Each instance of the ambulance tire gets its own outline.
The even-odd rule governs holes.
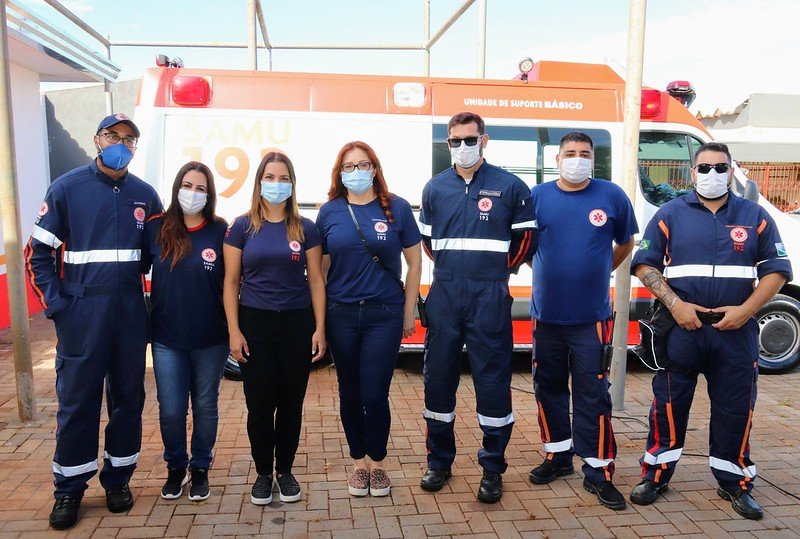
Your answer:
[[[762,373],[781,373],[790,370],[800,362],[800,302],[790,296],[778,294],[759,311],[756,317],[759,327],[759,368]]]

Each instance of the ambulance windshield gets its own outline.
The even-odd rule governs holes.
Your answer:
[[[639,174],[642,191],[647,201],[656,206],[660,206],[673,199],[688,193],[691,189],[691,169],[694,152],[702,143],[697,139],[689,135],[678,133],[656,132],[642,132],[640,136],[639,151]]]

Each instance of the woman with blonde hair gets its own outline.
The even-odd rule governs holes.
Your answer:
[[[347,143],[340,151],[332,168],[329,200],[320,209],[316,223],[322,236],[327,271],[327,332],[339,384],[340,412],[353,463],[353,470],[348,479],[348,489],[352,496],[387,496],[390,492],[390,481],[384,467],[391,422],[388,394],[401,340],[415,332],[415,311],[421,272],[421,237],[409,202],[389,192],[378,157],[370,146],[362,141]],[[404,286],[401,280],[401,254],[408,266]]]
[[[251,502],[257,505],[266,505],[272,502],[273,466],[281,502],[295,502],[301,498],[301,489],[291,471],[300,436],[303,404],[311,363],[322,357],[325,351],[325,290],[321,267],[322,253],[320,236],[313,222],[300,216],[296,199],[296,178],[292,162],[285,154],[273,151],[264,156],[257,170],[250,211],[236,218],[226,234],[223,251],[225,260],[224,301],[230,336],[230,352],[240,364],[248,413],[247,426],[252,455],[258,476],[251,490]]]

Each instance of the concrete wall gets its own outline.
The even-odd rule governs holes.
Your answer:
[[[87,164],[96,154],[93,140],[99,120],[106,116],[105,97],[102,84],[79,88],[44,92],[46,110],[49,153],[50,179],[53,180],[68,171]],[[133,117],[135,102],[140,80],[120,81],[114,85],[114,113],[121,112]]]

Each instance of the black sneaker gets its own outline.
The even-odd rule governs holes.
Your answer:
[[[109,511],[113,513],[119,513],[129,510],[133,505],[134,501],[128,484],[112,487],[106,490],[106,500]]]
[[[180,468],[178,469],[168,469],[168,476],[164,485],[161,491],[161,497],[164,499],[177,499],[183,494],[183,487],[188,481],[188,477],[185,468]]]
[[[529,482],[536,484],[547,484],[555,480],[559,477],[574,474],[574,468],[571,462],[564,465],[559,465],[546,458],[542,464],[532,469],[529,474]]]
[[[189,500],[195,502],[202,501],[208,499],[210,495],[208,476],[208,469],[192,468],[190,469],[191,479],[191,484],[189,494]]]
[[[484,503],[496,503],[501,499],[502,493],[502,476],[500,473],[484,470],[477,495],[477,499]]]
[[[584,489],[591,493],[595,494],[602,505],[614,510],[622,510],[626,508],[626,503],[624,497],[612,483],[611,481],[603,481],[596,483],[590,481],[584,478],[583,485]]]
[[[251,492],[251,502],[256,505],[269,505],[272,501],[273,475],[259,475],[253,485]]]
[[[82,498],[82,494],[77,495],[64,495],[56,498],[54,505],[49,517],[49,524],[53,529],[61,530],[70,528],[77,523],[80,505]]]
[[[277,476],[277,483],[279,491],[280,501],[289,503],[298,501],[301,496],[301,488],[292,473],[285,473]]]
[[[449,468],[445,469],[428,468],[420,482],[420,485],[423,490],[430,492],[435,492],[441,490],[445,483],[451,476],[451,471]]]

